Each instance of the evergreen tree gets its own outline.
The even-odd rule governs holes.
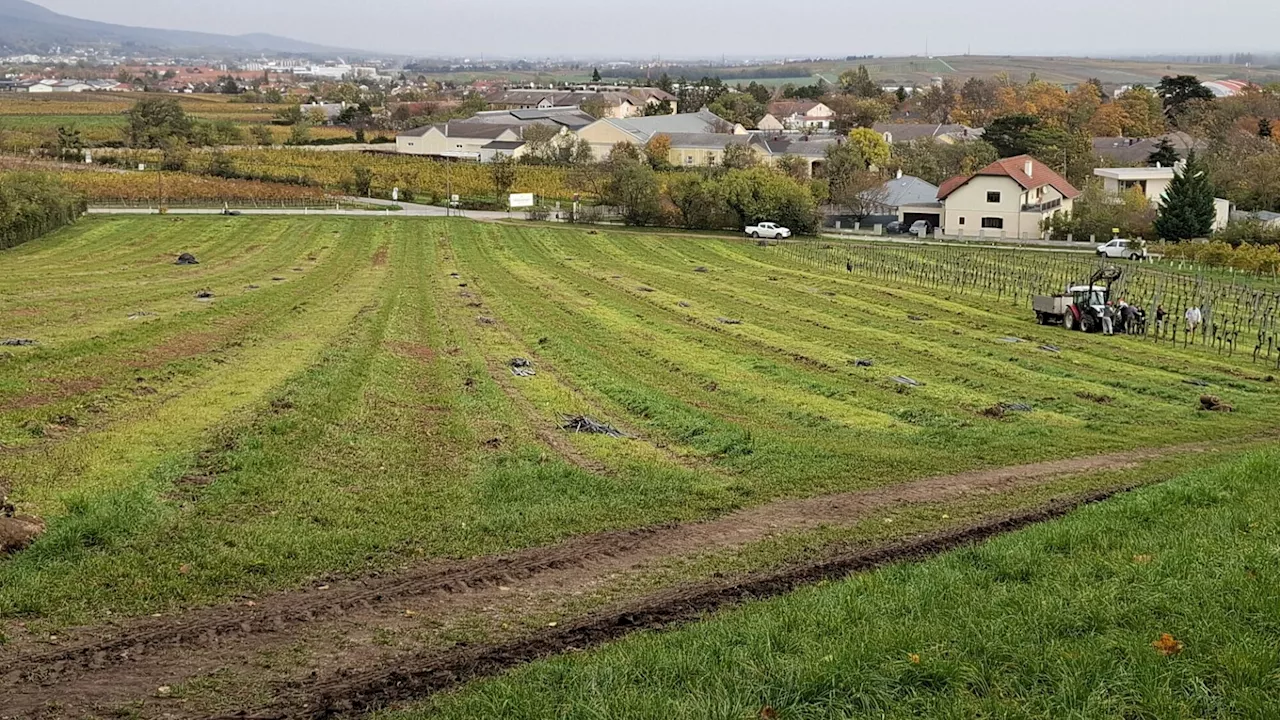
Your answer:
[[[1156,148],[1148,157],[1147,164],[1152,167],[1173,167],[1181,159],[1176,149],[1167,136],[1160,139]]]
[[[1259,118],[1258,135],[1259,137],[1265,139],[1270,139],[1272,136],[1272,128],[1271,121],[1266,118]]]
[[[598,68],[593,68],[592,81],[593,83],[597,83],[601,82],[602,78]]]
[[[1179,241],[1206,237],[1211,233],[1216,215],[1214,196],[1207,174],[1192,150],[1188,155],[1185,166],[1177,173],[1163,196],[1158,214],[1154,224],[1157,234],[1166,241]]]

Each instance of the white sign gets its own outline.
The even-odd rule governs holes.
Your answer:
[[[518,194],[514,193],[509,196],[509,207],[514,208],[533,207],[535,204],[534,194],[529,193]]]

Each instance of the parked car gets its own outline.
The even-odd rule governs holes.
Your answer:
[[[1142,240],[1114,239],[1096,248],[1099,257],[1119,259],[1141,260],[1149,257]]]
[[[913,223],[908,231],[912,235],[918,236],[927,235],[932,232],[933,228],[929,222],[925,220],[918,220]]]
[[[792,234],[791,230],[770,222],[765,222],[755,226],[750,226],[745,229],[746,234],[753,238],[759,239],[761,238],[770,239],[791,238]]]
[[[894,220],[885,225],[885,230],[886,234],[902,234],[904,230],[902,222]]]

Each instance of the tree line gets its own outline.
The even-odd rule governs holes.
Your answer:
[[[11,248],[73,223],[88,209],[84,198],[64,187],[56,177],[48,174],[23,172],[0,173],[0,249]]]

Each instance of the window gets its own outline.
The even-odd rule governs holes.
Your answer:
[[[687,165],[693,165],[694,161],[694,157],[692,156],[686,156],[685,163]]]
[[[987,203],[1001,203],[1001,192],[997,191],[988,191],[987,194]]]
[[[965,217],[962,216],[958,218],[958,224],[962,226],[965,225]]]
[[[983,228],[994,229],[1004,229],[1004,224],[1003,219],[998,217],[984,217],[981,221],[981,225]]]

